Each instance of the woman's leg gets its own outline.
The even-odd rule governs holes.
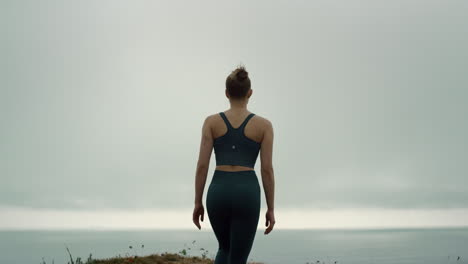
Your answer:
[[[258,225],[260,210],[260,186],[252,181],[248,184],[241,184],[237,185],[231,190],[233,191],[232,216],[230,224],[230,245],[229,264],[246,264],[252,248]]]
[[[211,183],[207,192],[206,205],[207,209],[207,213],[213,230],[218,241],[218,250],[216,255],[214,264],[228,264],[228,258],[230,250],[230,233],[231,225],[230,202],[227,196],[227,185],[217,184]]]

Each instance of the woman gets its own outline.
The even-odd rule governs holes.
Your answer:
[[[262,181],[265,193],[268,209],[266,213],[266,229],[264,234],[269,234],[272,230],[275,223],[274,210],[274,175],[272,162],[273,128],[270,121],[247,110],[247,103],[252,94],[251,83],[244,66],[240,66],[227,77],[225,93],[230,103],[230,110],[208,116],[204,121],[198,162],[196,171],[195,190],[195,207],[193,213],[193,222],[201,230],[199,219],[204,220],[204,210],[202,198],[211,155],[213,148],[216,156],[216,167],[207,193],[206,202],[208,216],[219,245],[214,264],[246,264],[253,244],[259,219],[260,207],[260,186],[254,168],[259,152],[260,153]]]

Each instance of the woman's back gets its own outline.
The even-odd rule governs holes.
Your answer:
[[[256,142],[261,143],[263,138],[263,134],[265,123],[265,119],[257,114],[254,115],[246,124],[244,129],[244,133],[246,137]],[[244,112],[233,112],[232,110],[228,110],[223,112],[230,123],[234,128],[238,128],[248,115],[252,113],[248,111]],[[228,129],[222,117],[218,113],[213,115],[214,120],[213,125],[213,140],[227,133]]]
[[[246,110],[244,111],[237,111],[229,110],[224,112],[220,112],[212,117],[213,121],[213,143],[216,159],[216,169],[221,170],[234,171],[250,169],[254,169],[258,154],[260,150],[264,134],[264,118]]]

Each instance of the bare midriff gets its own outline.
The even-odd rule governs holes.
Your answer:
[[[227,171],[239,171],[254,170],[254,168],[244,166],[234,165],[219,165],[214,169],[218,170]]]

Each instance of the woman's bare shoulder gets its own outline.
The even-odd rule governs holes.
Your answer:
[[[219,126],[220,122],[221,119],[222,121],[222,118],[219,113],[210,114],[206,116],[204,121],[205,125],[206,125],[212,129],[213,129]]]
[[[205,121],[209,122],[213,122],[211,121],[218,119],[216,118],[220,118],[219,112],[217,113],[211,114],[205,117]]]
[[[258,118],[257,119],[257,120],[262,127],[267,128],[272,127],[272,122],[267,118],[263,116],[257,114],[256,113],[254,117]]]

